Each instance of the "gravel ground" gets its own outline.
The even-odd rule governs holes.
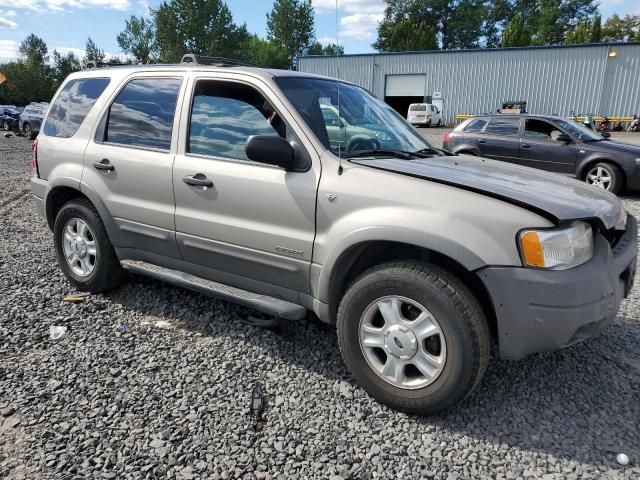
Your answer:
[[[21,138],[0,138],[0,413],[0,478],[17,479],[169,478],[422,479],[530,478],[559,479],[586,478],[640,479],[640,319],[638,287],[624,303],[616,322],[598,337],[558,352],[536,355],[514,363],[492,358],[487,374],[473,396],[448,413],[427,419],[399,413],[375,402],[352,380],[339,356],[334,328],[313,321],[285,324],[277,331],[255,328],[239,320],[247,311],[227,303],[139,277],[107,295],[93,295],[78,305],[61,300],[73,291],[56,267],[51,235],[27,194],[30,161],[29,142]],[[248,417],[250,390],[255,380],[261,380],[271,396],[261,425],[254,432]],[[50,325],[67,326],[68,334],[59,341],[49,340]],[[626,198],[626,207],[640,215],[640,200]],[[632,459],[625,468],[614,461],[620,451]]]

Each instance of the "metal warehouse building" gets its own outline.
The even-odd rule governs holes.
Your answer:
[[[494,112],[506,101],[527,101],[527,111],[533,113],[568,115],[572,112],[612,116],[628,116],[640,113],[640,42],[560,46],[448,51],[434,51],[347,55],[336,57],[322,56],[306,56],[299,59],[298,67],[300,71],[336,77],[363,87],[388,103],[405,116],[409,104],[441,97],[445,122],[454,123],[456,114]]]

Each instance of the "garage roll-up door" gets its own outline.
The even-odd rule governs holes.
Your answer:
[[[424,97],[425,93],[425,75],[387,75],[386,82],[385,96],[400,96],[405,97],[409,96]]]

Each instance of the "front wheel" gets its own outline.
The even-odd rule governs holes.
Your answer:
[[[465,286],[451,274],[433,265],[415,262],[385,263],[366,272],[348,289],[340,304],[337,323],[339,344],[345,362],[355,377],[374,398],[394,408],[411,413],[432,414],[447,409],[465,398],[480,381],[488,364],[489,352],[489,337],[487,325],[478,303]]]
[[[63,205],[56,217],[54,228],[54,241],[58,262],[64,273],[71,283],[80,290],[95,293],[105,291],[115,287],[122,281],[124,275],[102,221],[94,206],[87,199],[74,199]]]
[[[624,181],[622,171],[616,166],[606,162],[601,162],[589,167],[585,176],[585,181],[589,184],[600,188],[615,194],[619,194],[622,189]]]

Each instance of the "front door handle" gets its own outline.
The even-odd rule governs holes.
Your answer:
[[[486,144],[488,142],[485,140],[480,139],[479,138],[478,143],[482,144]]]
[[[183,182],[187,184],[187,185],[201,187],[209,188],[213,187],[213,182],[207,178],[204,174],[199,173],[194,175],[188,175],[183,178]]]
[[[531,148],[529,144],[521,144],[522,149],[523,148],[527,148],[525,149]]]
[[[97,161],[93,163],[93,167],[97,169],[98,170],[107,171],[111,171],[115,170],[115,168],[110,162],[108,159],[102,159],[101,161]]]

